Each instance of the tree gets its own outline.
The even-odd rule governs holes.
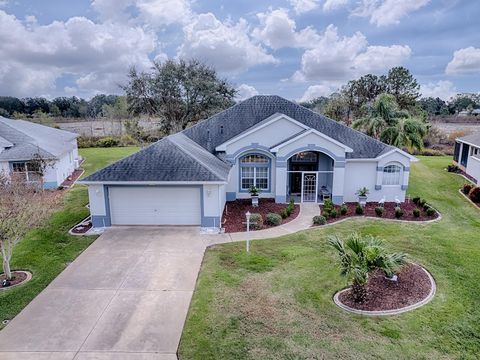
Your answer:
[[[403,67],[395,67],[390,69],[386,78],[386,92],[394,96],[400,109],[408,109],[411,107],[415,106],[417,100],[420,96],[420,86],[409,70]]]
[[[128,84],[123,88],[126,92],[129,109],[134,115],[145,114],[162,117],[162,126],[165,133],[173,133],[185,129],[189,123],[194,123],[200,119],[211,115],[232,105],[236,91],[226,80],[220,79],[214,69],[196,60],[187,61],[183,60],[175,61],[169,60],[163,63],[154,62],[153,70],[149,73],[138,73],[133,67],[130,71]]]
[[[14,248],[25,236],[31,230],[43,222],[54,207],[59,198],[54,193],[45,191],[37,185],[18,179],[9,179],[4,176],[0,176],[0,247],[3,265],[3,270],[7,280],[12,280],[12,274],[10,266]]]
[[[337,251],[340,261],[341,275],[346,277],[352,285],[352,292],[355,302],[362,303],[366,300],[367,294],[368,275],[373,271],[379,269],[385,272],[386,276],[391,277],[402,266],[406,263],[406,255],[402,253],[387,253],[382,241],[380,239],[370,235],[363,237],[357,233],[353,233],[344,241],[337,236],[331,236],[327,242]]]
[[[449,114],[449,110],[447,105],[445,101],[439,98],[427,97],[429,98],[423,98],[419,100],[419,104],[424,111],[430,116],[441,115],[447,115]]]
[[[368,135],[394,146],[401,147],[406,147],[410,149],[423,149],[423,138],[426,136],[428,128],[426,123],[421,118],[413,117],[405,110],[400,110],[398,105],[394,96],[389,94],[380,94],[372,105],[368,107],[367,114],[368,115],[352,123],[354,128],[362,130]]]

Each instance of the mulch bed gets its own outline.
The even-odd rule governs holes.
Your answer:
[[[368,291],[366,301],[362,304],[356,303],[350,290],[344,292],[340,294],[339,299],[342,303],[357,310],[374,311],[393,310],[402,308],[419,302],[425,299],[430,292],[432,286],[429,277],[419,265],[413,264],[408,264],[402,268],[398,274],[398,279],[396,282],[386,279],[383,271],[377,270],[371,274],[368,283]]]
[[[75,182],[82,174],[84,170],[82,169],[76,169],[78,170],[74,170],[74,171],[61,185],[61,187],[68,187],[72,186]]]
[[[225,232],[229,233],[234,232],[241,232],[246,231],[246,219],[245,215],[248,210],[251,213],[257,213],[261,214],[265,222],[267,213],[275,213],[279,214],[288,204],[283,204],[275,203],[274,199],[259,199],[259,206],[254,208],[251,204],[251,199],[238,199],[234,201],[227,202],[223,215],[223,227],[225,228]],[[291,216],[285,219],[282,219],[282,224],[287,223],[297,217],[300,211],[300,206],[295,204],[295,208]],[[272,226],[265,223],[263,229],[272,227]]]
[[[380,218],[399,220],[416,221],[423,221],[432,220],[440,216],[436,211],[433,216],[427,216],[426,212],[411,201],[409,201],[401,204],[400,206],[404,213],[403,216],[398,219],[395,216],[395,211],[396,203],[392,202],[385,202],[383,216]],[[332,223],[346,218],[353,217],[367,216],[370,217],[378,217],[375,212],[375,208],[380,205],[376,202],[368,202],[365,207],[363,215],[356,215],[355,210],[357,205],[356,201],[351,203],[346,203],[348,209],[347,214],[341,216],[340,210],[340,206],[335,206],[337,213],[337,218],[328,218],[326,223]],[[416,208],[420,208],[420,216],[415,218],[412,211]],[[323,206],[320,206],[322,213],[323,211]]]
[[[460,169],[459,168],[456,172],[457,174],[461,174],[462,175],[468,179],[475,184],[476,184],[477,180],[475,178],[468,174],[464,171]]]
[[[2,283],[6,278],[5,274],[1,274],[0,277],[0,289],[5,288],[7,288],[17,284],[21,283],[27,279],[27,274],[24,272],[22,272],[12,271],[12,279],[9,286],[7,287],[2,287],[1,285]]]
[[[92,227],[92,223],[90,219],[89,217],[89,219],[72,228],[71,232],[77,234],[84,234],[89,231]]]

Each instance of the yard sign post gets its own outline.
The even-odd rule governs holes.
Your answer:
[[[250,220],[251,214],[248,210],[246,214],[247,233],[246,246],[246,251],[249,252],[249,248],[250,230]]]

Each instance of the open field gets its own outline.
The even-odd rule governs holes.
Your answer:
[[[430,224],[404,224],[358,219],[325,228],[310,230],[276,239],[252,241],[252,252],[246,256],[243,242],[216,246],[207,250],[190,308],[179,351],[180,359],[464,359],[477,359],[480,352],[480,265],[480,211],[467,202],[457,191],[465,179],[443,170],[452,160],[448,157],[424,157],[413,166],[409,194],[423,196],[443,214],[443,220]],[[433,301],[426,306],[412,312],[397,316],[382,318],[354,316],[333,305],[332,297],[336,291],[346,286],[346,281],[340,276],[334,251],[326,245],[327,236],[331,234],[347,235],[353,231],[377,235],[384,238],[389,249],[408,253],[410,259],[425,266],[434,276],[439,289]]]

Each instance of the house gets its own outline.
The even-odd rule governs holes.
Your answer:
[[[0,116],[0,173],[10,177],[11,175],[20,176],[30,182],[43,182],[44,188],[57,188],[78,166],[77,134],[22,120],[12,120]],[[47,165],[42,178],[39,174],[38,163],[34,159],[40,158],[46,160]]]
[[[480,132],[461,137],[456,139],[455,147],[454,152],[454,162],[464,171],[469,175],[475,179],[477,184],[480,185]]]
[[[85,178],[82,182],[89,187],[90,209],[94,226],[127,225],[197,225],[204,227],[219,227],[226,202],[249,197],[249,188],[254,185],[261,189],[260,197],[272,198],[280,204],[294,198],[296,202],[320,202],[328,196],[337,204],[358,201],[357,190],[364,186],[370,189],[369,201],[378,201],[384,197],[387,201],[404,200],[409,178],[410,163],[417,159],[398,148],[387,145],[344,125],[278,96],[254,96],[179,133],[166,137],[150,146]]]

